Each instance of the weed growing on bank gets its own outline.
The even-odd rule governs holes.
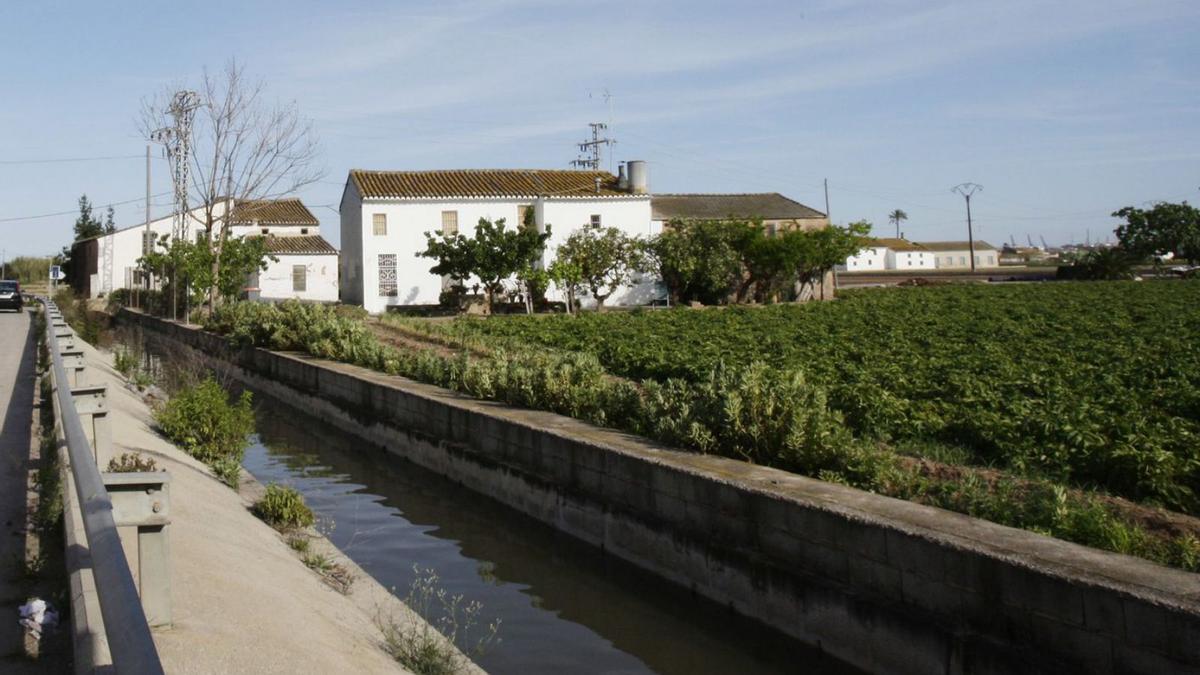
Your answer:
[[[280,531],[300,529],[313,525],[315,518],[311,508],[307,506],[302,495],[293,487],[272,483],[267,485],[265,495],[253,505],[253,512],[265,522]]]
[[[132,453],[123,453],[118,457],[111,458],[106,470],[110,473],[128,473],[153,472],[158,470],[156,462],[153,458],[148,457],[144,457],[139,453],[136,452]]]
[[[178,391],[155,413],[155,418],[163,432],[171,441],[190,455],[210,466],[221,480],[232,487],[236,487],[240,474],[240,464],[254,426],[251,392],[243,392],[236,402],[231,402],[224,389],[210,377],[195,385]]]
[[[466,601],[462,594],[451,594],[441,587],[439,574],[432,568],[423,569],[414,564],[415,577],[404,603],[426,621],[401,623],[393,618],[377,617],[376,622],[383,635],[385,650],[401,665],[419,675],[451,675],[465,671],[470,664],[469,657],[480,655],[499,641],[498,634],[501,621],[497,619],[484,627],[481,634],[473,634],[481,620],[482,604],[476,601]]]

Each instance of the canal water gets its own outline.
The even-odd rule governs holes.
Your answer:
[[[243,465],[261,481],[290,484],[304,494],[332,542],[381,583],[404,598],[414,578],[413,565],[436,570],[446,591],[481,603],[483,623],[500,618],[499,641],[475,660],[491,673],[677,673],[682,674],[849,673],[854,671],[814,650],[648,574],[458,484],[375,447],[265,395],[256,393],[257,434]]]

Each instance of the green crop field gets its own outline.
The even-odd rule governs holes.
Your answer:
[[[291,302],[275,305],[236,303],[221,307],[204,325],[240,344],[303,351],[518,406],[551,411],[657,440],[671,447],[745,460],[1188,569],[1200,571],[1200,518],[1200,459],[1200,281],[945,286],[845,292],[837,302],[698,310],[645,310],[564,316],[465,318],[443,321],[388,316],[376,322],[350,310]]]
[[[540,345],[594,354],[610,373],[637,379],[702,381],[719,365],[740,368],[759,361],[778,371],[801,371],[808,382],[828,389],[828,400],[857,437],[920,446],[930,443],[960,449],[970,463],[998,466],[1196,513],[1200,473],[1200,282],[1102,282],[998,286],[978,285],[849,291],[834,303],[724,309],[590,313],[577,317],[511,317],[487,320],[460,320],[442,332],[475,334],[489,341]]]

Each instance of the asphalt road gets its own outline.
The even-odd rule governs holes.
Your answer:
[[[35,383],[35,356],[31,327],[31,315],[26,311],[18,313],[0,309],[0,433],[0,672],[32,672],[36,666],[24,659],[22,630],[17,621],[19,606],[25,602],[22,564],[25,553],[25,535],[26,487]]]

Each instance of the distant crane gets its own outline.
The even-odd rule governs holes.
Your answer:
[[[1039,235],[1042,245],[1042,250],[1047,252],[1049,248],[1044,237],[1045,236]]]

